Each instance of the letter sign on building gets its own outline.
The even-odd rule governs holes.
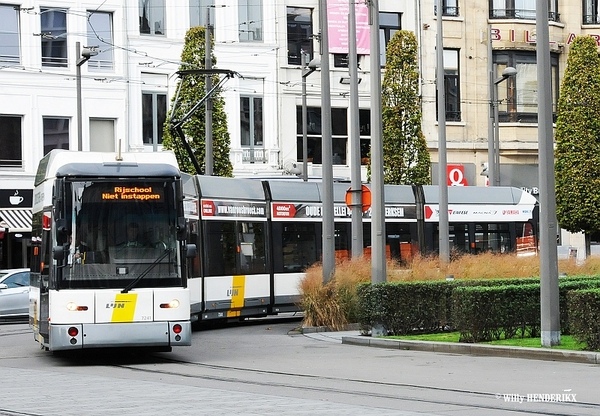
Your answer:
[[[447,186],[469,186],[465,176],[464,166],[457,164],[447,164]]]

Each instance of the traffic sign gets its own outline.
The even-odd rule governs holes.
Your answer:
[[[362,185],[361,189],[362,201],[362,212],[365,212],[370,209],[371,205],[371,191],[366,185]],[[347,206],[351,208],[353,207],[352,200],[352,194],[353,192],[351,187],[346,191],[345,201]]]

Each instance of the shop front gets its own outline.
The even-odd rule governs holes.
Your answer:
[[[29,267],[29,261],[31,245],[32,203],[33,190],[29,189],[0,189],[0,269]]]

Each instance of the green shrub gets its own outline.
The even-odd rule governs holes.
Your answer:
[[[569,323],[572,334],[577,341],[586,344],[586,349],[591,350],[596,350],[600,349],[600,289],[586,289],[582,290],[575,290],[567,292],[567,306],[569,318]]]
[[[596,276],[594,277],[581,277],[561,278],[559,281],[559,297],[560,319],[560,323],[561,333],[567,335],[572,333],[570,325],[569,310],[567,303],[567,296],[571,291],[578,290],[600,288],[600,279]]]
[[[438,330],[447,324],[449,317],[448,312],[449,308],[447,304],[451,287],[445,282],[426,282],[362,284],[357,292],[358,300],[358,315],[359,322],[363,328],[371,327],[376,324],[382,325],[390,335],[402,335],[414,332],[432,332]]]
[[[465,342],[477,342],[497,340],[504,336],[504,338],[512,338],[520,332],[521,337],[538,335],[540,323],[539,285],[533,284],[523,285],[489,286],[474,286],[458,287],[452,292],[453,322],[455,330],[460,332],[460,341]]]

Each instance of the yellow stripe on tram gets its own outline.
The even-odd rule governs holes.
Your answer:
[[[227,313],[227,317],[233,317],[240,316],[240,310],[244,305],[245,275],[235,275],[233,277],[231,295],[231,309]]]
[[[115,302],[111,320],[111,322],[133,322],[136,307],[137,299],[137,293],[118,293],[115,298]]]

